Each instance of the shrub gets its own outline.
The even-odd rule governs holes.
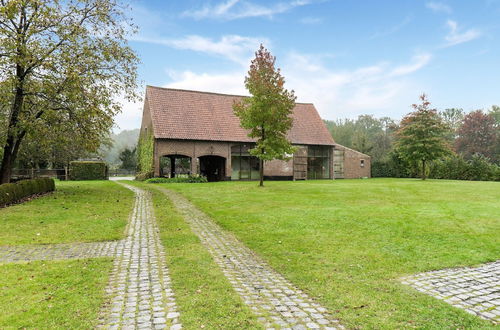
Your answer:
[[[144,183],[204,183],[208,182],[206,177],[195,175],[197,176],[193,176],[189,175],[191,176],[185,177],[166,178],[160,177],[147,179]]]
[[[405,161],[395,152],[391,152],[386,160],[380,161],[376,161],[372,162],[371,173],[373,177],[389,177],[406,178],[412,176],[412,165]]]
[[[136,176],[135,180],[139,181],[143,181],[148,179],[153,178],[154,175],[153,172],[148,172],[144,173],[138,173]]]
[[[69,180],[108,180],[108,167],[104,162],[100,161],[71,161],[69,168]]]
[[[53,179],[49,178],[36,178],[38,179],[25,180],[14,183],[9,183],[0,185],[0,206],[2,206],[18,202],[24,198],[31,196],[53,191],[55,190],[55,183]]]
[[[459,155],[455,155],[442,160],[433,162],[430,167],[430,178],[441,179],[467,180],[484,181],[500,181],[500,166],[490,162],[489,159],[481,155],[475,155],[468,161]]]

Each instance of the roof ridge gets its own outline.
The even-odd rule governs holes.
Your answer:
[[[154,86],[150,85],[146,85],[146,88],[153,88],[165,90],[179,91],[182,92],[190,92],[195,93],[206,94],[217,95],[235,97],[241,97],[245,98],[251,96],[245,95],[232,94],[222,93],[212,92],[195,90],[185,89],[174,88],[164,87]],[[311,102],[295,102],[295,104],[310,105],[315,105]]]

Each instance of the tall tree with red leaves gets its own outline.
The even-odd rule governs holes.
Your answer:
[[[496,145],[498,142],[499,128],[496,124],[495,118],[490,114],[485,113],[481,110],[477,110],[469,113],[463,119],[462,124],[458,130],[458,136],[455,142],[455,147],[457,152],[462,154],[466,159],[470,159],[475,154],[480,154],[494,161],[498,161],[499,156],[496,151]]]

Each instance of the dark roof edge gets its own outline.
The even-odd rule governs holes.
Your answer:
[[[154,135],[154,138],[160,140],[170,140],[189,141],[210,142],[234,143],[255,143],[255,141],[235,141],[211,139],[197,139],[181,138],[177,138],[159,137],[156,135]],[[328,144],[322,143],[324,144],[313,143],[291,142],[292,145],[309,145],[328,146],[332,146],[338,145],[335,143]]]
[[[231,94],[203,91],[184,89],[172,88],[164,87],[160,87],[156,86],[146,85],[146,89],[149,88],[153,88],[165,90],[179,91],[182,92],[190,92],[203,94],[207,94],[224,96],[237,97],[241,97],[246,98],[251,96],[245,95]],[[311,105],[315,105],[311,102],[297,102],[294,104]]]

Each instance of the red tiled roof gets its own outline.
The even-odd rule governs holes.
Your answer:
[[[244,96],[222,94],[146,86],[146,97],[152,118],[154,138],[194,140],[202,140],[236,142],[252,142],[255,141],[247,136],[248,131],[241,128],[239,118],[234,115],[232,107],[234,102],[241,100]],[[315,108],[313,104],[297,103],[293,112],[293,125],[288,134],[288,139],[295,144],[324,145],[334,145],[334,141]]]

